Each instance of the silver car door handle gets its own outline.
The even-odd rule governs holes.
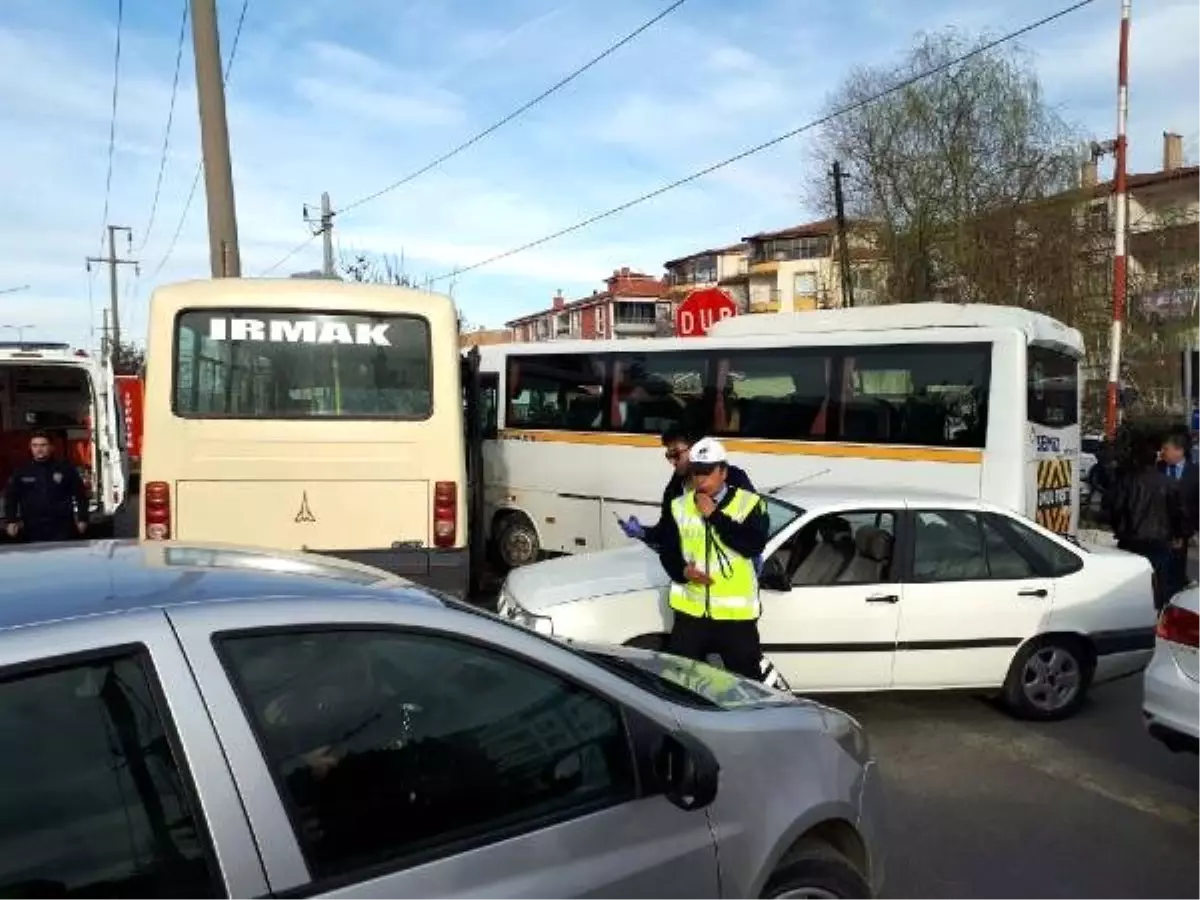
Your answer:
[[[1043,588],[1039,588],[1035,589],[1028,589],[1019,591],[1017,596],[1026,597],[1031,597],[1044,598],[1048,595],[1048,591]]]
[[[867,597],[865,602],[872,603],[886,603],[893,604],[899,602],[899,596],[895,594],[875,594]]]

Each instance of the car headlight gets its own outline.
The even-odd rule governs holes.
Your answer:
[[[506,586],[501,590],[498,600],[497,611],[498,615],[526,628],[547,636],[553,636],[554,632],[552,619],[534,614],[524,609],[520,604],[515,601]]]

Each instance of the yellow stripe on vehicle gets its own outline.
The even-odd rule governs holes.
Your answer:
[[[983,452],[977,449],[920,447],[829,442],[763,440],[720,437],[721,441],[730,452],[781,455],[863,459],[887,461],[912,461],[957,464],[982,464]],[[501,440],[524,442],[655,448],[662,446],[659,435],[524,429],[502,429],[498,435]]]

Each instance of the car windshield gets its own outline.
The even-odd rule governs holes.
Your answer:
[[[795,703],[792,697],[706,663],[665,654],[645,652],[634,655],[616,651],[610,652],[597,648],[573,647],[576,651],[610,671],[665,699],[685,705],[709,709],[734,710],[779,705],[791,705]]]
[[[697,708],[713,710],[731,710],[791,704],[795,702],[792,697],[710,665],[687,659],[649,652],[625,653],[619,647],[609,651],[593,646],[581,646],[570,639],[552,637],[473,605],[465,603],[440,592],[434,591],[447,607],[496,622],[576,654],[651,693],[669,701]]]

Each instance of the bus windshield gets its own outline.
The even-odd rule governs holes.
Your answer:
[[[428,419],[432,412],[430,331],[428,321],[415,315],[386,315],[343,312],[315,313],[274,310],[239,309],[233,313],[218,309],[202,309],[182,311],[176,319],[176,349],[172,400],[175,413],[182,417],[303,419],[307,418]]]

